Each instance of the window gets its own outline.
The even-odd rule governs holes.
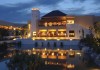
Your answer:
[[[48,25],[51,26],[52,26],[52,22],[49,22]]]
[[[45,22],[45,27],[47,27],[47,22]]]
[[[67,24],[74,24],[74,20],[67,20]]]
[[[75,37],[75,33],[74,30],[70,30],[69,33],[69,37]]]

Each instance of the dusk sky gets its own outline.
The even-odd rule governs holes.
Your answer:
[[[16,22],[20,23],[24,22],[25,23],[29,20],[31,19],[31,9],[34,8],[39,8],[41,13],[41,17],[42,16],[47,13],[53,10],[59,10],[67,14],[78,15],[83,15],[83,14],[87,15],[87,14],[91,15],[95,15],[99,16],[100,14],[100,0],[0,0],[0,20],[3,20],[11,22]]]

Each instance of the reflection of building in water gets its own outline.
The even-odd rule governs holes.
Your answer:
[[[79,39],[83,37],[87,37],[85,36],[90,33],[89,30],[90,27],[93,27],[93,23],[97,21],[95,21],[95,16],[90,16],[86,15],[82,16],[76,16],[68,15],[58,10],[50,11],[52,12],[48,13],[40,18],[40,14],[39,9],[35,8],[35,10],[33,7],[32,12],[32,19],[29,25],[30,25],[30,29],[28,30],[30,30],[30,34],[32,38],[37,39]]]

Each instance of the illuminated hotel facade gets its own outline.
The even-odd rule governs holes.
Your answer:
[[[32,17],[31,22],[27,25],[29,25],[29,36],[32,36],[30,37],[34,39],[38,39],[41,40],[39,39],[49,40],[53,39],[58,40],[62,40],[67,39],[65,40],[69,39],[67,40],[71,39],[69,40],[74,39],[80,39],[84,37],[86,37],[86,35],[90,33],[90,28],[94,27],[93,26],[93,23],[99,21],[94,19],[97,17],[93,16],[87,15],[78,16],[68,15],[58,10],[50,11],[52,12],[48,13],[40,18],[40,13],[39,9],[35,8],[33,8],[32,11]]]

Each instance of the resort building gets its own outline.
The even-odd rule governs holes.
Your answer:
[[[70,15],[64,13],[58,10],[55,10],[48,13],[41,17],[40,18],[40,13],[39,9],[35,8],[33,8],[32,11],[32,17],[31,22],[28,23],[29,30],[29,34],[28,36],[34,39],[38,39],[41,40],[39,39],[49,40],[53,39],[58,40],[71,39],[69,40],[74,39],[80,39],[84,37],[86,37],[86,35],[91,33],[90,30],[93,26],[93,23],[100,21],[100,17],[98,20],[96,16],[90,15],[82,15],[78,16]]]

